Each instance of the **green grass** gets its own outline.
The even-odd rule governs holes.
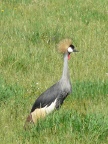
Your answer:
[[[0,143],[7,144],[5,143],[11,144],[15,143],[26,144],[38,143],[42,144],[46,143],[51,144],[63,144],[67,143],[80,144],[108,144],[108,59],[107,36],[107,32],[108,26],[107,22],[108,16],[108,2],[104,0],[86,1],[82,0],[77,1],[69,0],[50,1],[40,0],[2,0],[0,3],[0,18],[1,22],[0,43],[0,100]],[[72,54],[69,64],[71,79],[73,86],[73,93],[65,100],[64,104],[60,110],[53,113],[45,119],[40,121],[28,131],[24,131],[23,126],[26,118],[36,98],[45,90],[57,81],[59,80],[62,72],[63,60],[61,55],[57,51],[57,43],[64,38],[71,38],[75,47],[80,51],[76,54]]]

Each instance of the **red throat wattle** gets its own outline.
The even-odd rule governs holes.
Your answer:
[[[68,54],[68,60],[70,60],[70,54]]]

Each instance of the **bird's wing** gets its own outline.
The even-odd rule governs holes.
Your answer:
[[[31,110],[32,113],[36,108],[42,108],[46,106],[48,106],[53,102],[54,102],[55,99],[59,96],[61,92],[60,91],[60,86],[59,82],[55,84],[48,89],[39,96],[36,100]]]
[[[68,95],[68,92],[64,91],[61,93],[60,94],[57,99],[56,105],[56,109],[59,109],[63,103],[65,99]]]

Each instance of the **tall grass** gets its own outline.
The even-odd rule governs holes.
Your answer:
[[[27,144],[36,143],[61,144],[65,143],[90,144],[97,144],[108,143],[108,64],[107,31],[108,27],[107,20],[107,0],[86,1],[82,0],[77,1],[63,0],[56,1],[34,0],[1,0],[0,5],[1,33],[0,34],[1,43],[0,50],[0,116],[1,114],[0,123],[0,143],[10,143],[8,144],[17,143]],[[60,110],[53,113],[45,119],[40,121],[28,131],[24,131],[23,127],[26,117],[28,114],[35,99],[45,90],[54,83],[59,80],[62,72],[63,62],[63,58],[57,51],[57,43],[64,38],[71,38],[75,46],[79,51],[79,53],[71,55],[71,59],[69,62],[70,73],[73,86],[73,93],[65,100],[64,104]]]

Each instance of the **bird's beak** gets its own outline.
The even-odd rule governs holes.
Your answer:
[[[78,50],[74,49],[73,48],[73,52],[80,52]]]

